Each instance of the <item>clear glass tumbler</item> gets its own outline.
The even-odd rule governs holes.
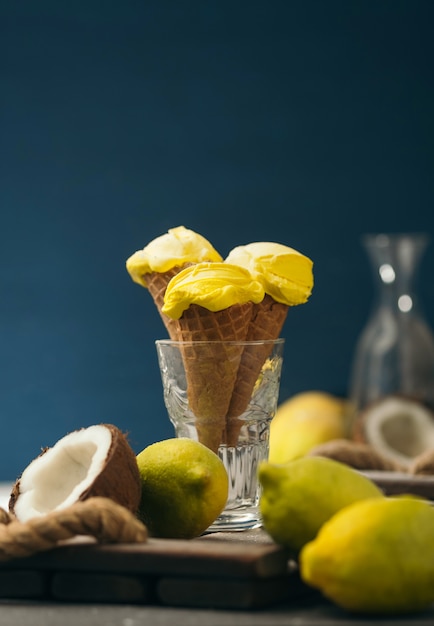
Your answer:
[[[259,463],[268,458],[269,444],[269,427],[277,407],[283,356],[284,339],[263,341],[241,342],[231,341],[204,341],[180,342],[169,340],[158,340],[156,345],[163,386],[165,405],[177,437],[185,437],[199,441],[218,454],[225,466],[229,480],[229,495],[225,509],[209,530],[243,530],[261,526],[259,507],[260,489],[257,473]]]

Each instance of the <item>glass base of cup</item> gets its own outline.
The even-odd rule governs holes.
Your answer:
[[[228,474],[229,484],[229,494],[225,509],[206,532],[229,531],[238,531],[259,528],[262,524],[259,508],[260,490],[257,474],[259,464],[268,457],[268,440],[259,442],[246,443],[232,447],[221,445],[218,451],[218,455],[222,461]]]
[[[232,510],[224,511],[206,531],[206,533],[221,532],[229,531],[228,532],[251,530],[262,526],[262,522],[258,511],[256,507],[250,507],[244,510]]]

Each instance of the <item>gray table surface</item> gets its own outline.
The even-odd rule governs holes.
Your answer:
[[[0,626],[143,626],[224,626],[382,626],[434,625],[434,609],[422,614],[400,617],[377,618],[373,616],[351,616],[325,601],[311,598],[290,606],[281,606],[261,611],[226,611],[167,608],[148,606],[127,605],[47,604],[43,603],[0,601]]]

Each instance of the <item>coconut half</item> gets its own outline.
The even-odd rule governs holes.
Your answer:
[[[141,494],[141,483],[136,457],[125,436],[117,427],[109,424],[99,424],[75,431],[60,439],[52,448],[47,448],[27,466],[13,488],[9,502],[9,510],[20,521],[26,521],[66,507],[94,496],[108,497],[136,514],[139,506]]]
[[[362,441],[369,444],[381,453],[401,465],[408,468],[416,458],[427,450],[434,448],[434,413],[421,403],[414,400],[398,396],[390,396],[372,404],[361,413],[356,423],[354,436],[355,440]]]

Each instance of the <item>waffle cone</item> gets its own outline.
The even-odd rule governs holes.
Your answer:
[[[271,343],[245,346],[240,361],[238,372],[226,417],[225,443],[229,446],[236,446],[243,421],[238,418],[247,410],[257,380],[264,364],[271,352],[273,347]],[[262,341],[278,339],[286,319],[289,306],[277,302],[267,293],[261,302],[253,305],[251,319],[245,341]]]
[[[216,453],[222,441],[222,435],[226,422],[226,416],[231,399],[244,346],[230,342],[244,341],[247,335],[253,304],[249,302],[245,304],[234,305],[221,311],[213,312],[193,303],[177,321],[177,337],[180,342],[186,375],[188,404],[195,417],[199,441]],[[193,342],[205,342],[199,344]]]
[[[171,279],[173,277],[181,271],[186,265],[182,266],[176,266],[165,272],[152,272],[143,275],[143,279],[153,299],[154,303],[167,330],[171,339],[176,341],[177,337],[177,321],[164,314],[161,310],[164,304],[164,296],[167,286]]]

